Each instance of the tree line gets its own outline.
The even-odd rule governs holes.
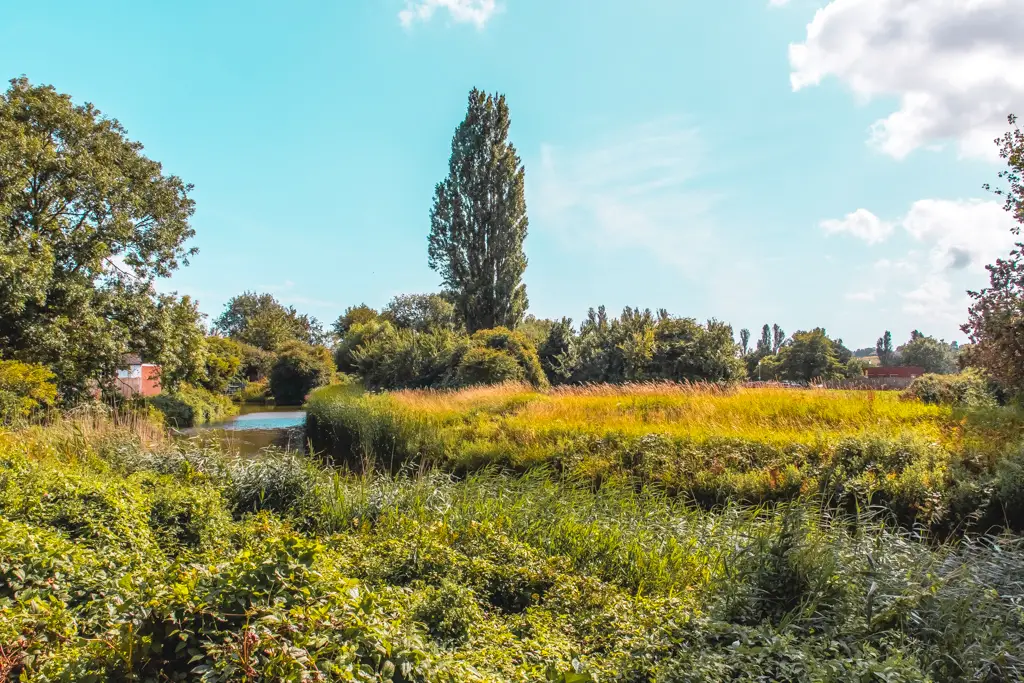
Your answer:
[[[90,104],[77,105],[66,95],[19,77],[0,98],[0,360],[40,365],[56,375],[62,399],[71,403],[113,376],[127,353],[138,353],[162,367],[161,383],[169,392],[184,383],[220,392],[261,381],[279,400],[300,401],[311,387],[335,380],[337,371],[356,376],[370,387],[436,387],[511,380],[548,384],[665,380],[731,382],[747,378],[803,382],[860,376],[872,349],[851,350],[820,327],[788,334],[778,325],[764,324],[758,338],[715,319],[701,321],[656,310],[627,307],[614,316],[602,306],[590,309],[577,325],[572,319],[544,320],[528,315],[525,242],[528,235],[524,164],[508,137],[511,118],[505,96],[472,90],[464,118],[453,135],[447,173],[437,185],[429,215],[427,262],[443,283],[439,292],[398,296],[378,311],[363,304],[351,306],[329,327],[266,294],[248,291],[233,298],[208,327],[191,297],[157,293],[155,285],[194,257],[191,185],[164,171],[120,125]],[[1011,391],[1024,389],[1024,324],[1022,248],[1020,244],[1008,257],[990,266],[990,286],[975,293],[964,329],[972,343],[964,349],[915,331],[905,343],[896,347],[887,330],[872,350],[882,365],[916,365],[932,372],[953,372],[963,366],[979,367]],[[997,190],[1020,225],[1024,220],[1021,177],[1024,140],[1012,117],[1013,130],[997,142],[1009,169],[999,174],[1009,187]]]

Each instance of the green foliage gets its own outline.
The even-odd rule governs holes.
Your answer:
[[[133,434],[102,429],[83,439],[82,425],[0,434],[0,662],[11,680],[378,681],[436,683],[455,681],[815,681],[948,682],[1018,680],[1024,675],[1024,628],[1018,602],[1024,555],[1019,537],[996,537],[945,544],[898,532],[867,517],[831,519],[810,501],[749,511],[732,504],[707,512],[659,492],[611,482],[600,488],[538,472],[515,477],[483,472],[456,480],[443,476],[352,476],[324,470],[293,456],[270,453],[256,463],[188,449],[146,451]]]
[[[292,307],[285,307],[270,294],[264,293],[246,292],[232,298],[226,305],[224,311],[215,323],[217,329],[234,340],[268,351],[275,351],[287,342],[296,341],[315,346],[325,341],[325,335],[319,322],[313,317],[299,313]]]
[[[265,403],[271,398],[268,378],[256,381],[246,381],[233,398],[240,403]]]
[[[470,337],[467,348],[457,350],[454,357],[454,385],[463,386],[474,384],[496,384],[508,381],[525,381],[536,387],[546,387],[548,383],[534,346],[523,334],[499,327],[494,329],[480,330]]]
[[[238,376],[241,369],[244,352],[242,346],[233,340],[222,337],[211,336],[206,338],[205,368],[201,385],[212,392],[223,393],[231,382]]]
[[[379,316],[378,312],[364,303],[357,306],[350,306],[345,311],[332,325],[332,330],[336,338],[340,340],[345,338],[351,328],[374,320]]]
[[[827,336],[824,329],[818,328],[808,332],[799,331],[793,334],[791,340],[780,348],[777,357],[777,377],[785,380],[805,382],[839,379],[845,375],[845,367],[839,360],[836,343]]]
[[[587,319],[582,323],[576,346],[579,358],[570,382],[612,382],[655,380],[727,382],[742,379],[744,373],[742,360],[738,356],[739,350],[732,337],[732,327],[711,319],[704,327],[692,319],[671,317],[664,309],[656,317],[649,309],[643,310],[626,307],[620,317],[609,319],[603,306],[589,311]]]
[[[271,370],[277,357],[273,352],[267,351],[254,346],[238,343],[240,357],[239,376],[251,382],[256,382],[268,379]]]
[[[543,369],[548,379],[551,384],[558,384],[569,381],[578,371],[580,365],[579,344],[572,326],[572,320],[568,318],[562,318],[560,322],[553,323],[546,338],[539,347],[538,355]]]
[[[546,394],[520,387],[362,395],[352,389],[315,391],[307,406],[307,436],[317,449],[358,468],[434,468],[462,474],[491,466],[518,472],[542,466],[599,484],[616,479],[657,487],[709,507],[735,502],[754,504],[792,500],[811,493],[820,494],[833,509],[880,508],[904,525],[920,524],[940,533],[966,527],[983,529],[1006,522],[989,493],[997,479],[996,469],[1024,426],[1024,417],[1015,409],[982,410],[965,414],[950,407],[903,400],[896,394],[759,389],[724,392],[707,387],[653,386],[587,387]],[[1024,528],[1024,518],[1010,518],[1013,528]]]
[[[949,375],[927,374],[915,379],[903,394],[909,398],[917,399],[929,404],[954,406],[968,408],[995,406],[994,396],[989,392],[989,380],[978,372],[969,370],[959,374]]]
[[[876,341],[875,353],[879,360],[881,366],[891,366],[896,364],[896,353],[893,347],[892,336],[890,331],[886,330],[883,335]]]
[[[129,140],[123,127],[90,104],[78,105],[49,86],[35,86],[18,77],[0,97],[0,267],[0,347],[7,359],[42,364],[55,373],[64,399],[83,396],[91,383],[113,376],[126,352],[139,352],[165,362],[170,383],[186,377],[201,359],[195,355],[199,345],[179,350],[177,343],[193,343],[198,333],[192,328],[194,305],[171,295],[155,295],[153,281],[170,275],[196,251],[183,246],[194,234],[189,222],[194,209],[190,186],[174,176],[164,175],[160,164],[142,155],[142,144]]]
[[[182,384],[172,392],[165,392],[151,398],[145,399],[145,403],[159,411],[167,425],[182,429],[212,422],[218,422],[236,413],[238,409],[227,396],[211,392],[205,388]]]
[[[896,349],[900,365],[923,368],[926,372],[936,374],[950,374],[957,371],[957,354],[953,346],[945,342],[915,331],[912,335],[911,340]]]
[[[460,338],[453,332],[443,329],[426,332],[417,332],[411,329],[397,329],[389,322],[375,322],[355,327],[336,351],[336,361],[342,370],[354,371],[368,388],[421,388],[445,385],[449,380],[454,354]],[[351,347],[358,340],[359,346]]]
[[[525,196],[525,171],[515,148],[507,139],[511,120],[504,95],[488,95],[474,88],[470,94],[467,115],[454,134],[448,176],[437,186],[432,210],[429,240],[429,266],[439,274],[469,332],[502,326],[513,329],[520,323],[528,306],[525,286],[521,281],[528,262],[522,247],[528,232]]]
[[[967,334],[972,345],[970,362],[985,371],[1010,393],[1024,394],[1024,363],[1020,362],[1024,354],[1024,243],[1018,241],[1007,257],[987,266],[990,281],[989,286],[979,291],[969,293],[973,301],[969,311],[968,322],[960,328]],[[1006,161],[1008,168],[999,173],[999,178],[1007,182],[1008,187],[994,190],[996,194],[1005,198],[1004,208],[1016,222],[1012,229],[1013,235],[1019,237],[1021,226],[1024,222],[1024,134],[1017,125],[1017,117],[1010,115],[1007,123],[1013,128],[997,141],[1000,157]]]
[[[293,341],[286,343],[280,348],[277,359],[271,371],[269,384],[270,392],[278,405],[300,405],[304,403],[309,392],[316,388],[330,383],[334,377],[334,364],[329,351],[321,346],[313,346]]]
[[[410,329],[418,332],[447,331],[456,332],[461,331],[464,327],[453,304],[442,296],[435,294],[423,295],[399,295],[393,298],[381,312],[381,317],[400,329]]]
[[[39,364],[30,364],[13,361],[0,360],[0,424],[9,424],[30,416],[33,411],[53,404],[57,397],[57,392],[54,374]]]

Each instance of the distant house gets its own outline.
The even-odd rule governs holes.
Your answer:
[[[130,398],[136,396],[150,397],[161,393],[160,378],[160,365],[144,363],[138,354],[129,354],[124,357],[122,363],[122,369],[118,369],[114,387],[124,396]]]
[[[915,378],[925,374],[924,368],[912,366],[892,366],[890,367],[870,367],[865,369],[865,377],[870,378]]]

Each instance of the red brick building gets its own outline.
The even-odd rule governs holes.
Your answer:
[[[115,381],[115,388],[126,397],[141,396],[146,397],[155,396],[161,392],[160,379],[160,365],[144,363],[138,354],[125,356],[123,363],[123,369],[119,369]]]

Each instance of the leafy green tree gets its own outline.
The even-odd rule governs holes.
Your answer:
[[[783,329],[777,324],[773,324],[772,329],[772,353],[777,354],[785,341],[786,335]]]
[[[470,93],[467,115],[454,134],[448,177],[437,185],[432,211],[428,253],[430,267],[439,272],[469,332],[503,326],[513,329],[520,323],[528,305],[525,286],[521,280],[528,262],[523,247],[528,230],[524,185],[525,171],[515,148],[508,140],[510,116],[504,96],[487,94],[475,89]]]
[[[762,357],[769,355],[773,353],[773,345],[771,328],[768,324],[764,324],[761,336],[756,345],[755,351],[755,355]]]
[[[42,364],[54,372],[66,399],[83,394],[91,381],[112,377],[127,352],[155,355],[151,343],[170,348],[157,331],[170,304],[156,296],[153,281],[168,276],[196,252],[184,244],[195,234],[189,223],[195,207],[189,195],[192,188],[174,176],[164,175],[160,164],[142,155],[142,144],[129,140],[123,127],[90,104],[77,105],[50,86],[36,86],[19,77],[0,98],[0,353],[7,358]]]
[[[542,367],[550,383],[557,384],[568,382],[578,371],[580,364],[580,360],[578,340],[573,329],[572,320],[568,318],[564,318],[553,324],[546,339],[540,347],[538,353]]]
[[[456,351],[453,358],[454,383],[461,386],[473,384],[492,384],[508,381],[525,381],[539,388],[548,387],[548,382],[533,344],[521,333],[500,327],[495,329],[480,330],[473,334],[464,347]]]
[[[211,336],[206,338],[206,349],[204,375],[199,384],[210,391],[221,393],[225,391],[232,380],[238,377],[241,369],[244,353],[242,345],[235,341],[224,337]]]
[[[554,320],[537,318],[534,314],[528,314],[515,330],[523,334],[538,348],[543,344],[548,337],[552,329],[558,323]]]
[[[747,356],[750,350],[749,346],[751,337],[750,330],[746,328],[740,329],[740,342],[741,352],[743,356]]]
[[[278,405],[301,405],[311,390],[330,383],[334,375],[334,367],[329,350],[321,346],[314,346],[291,340],[280,347],[277,360],[270,373],[270,391]]]
[[[935,339],[934,337],[926,336],[915,330],[911,340],[897,349],[901,365],[919,367],[923,368],[926,372],[936,374],[950,374],[957,371],[957,359],[953,347],[944,341]]]
[[[794,333],[789,343],[782,347],[778,356],[778,375],[780,379],[805,382],[837,379],[846,375],[844,365],[839,361],[834,342],[828,338],[824,329],[816,328],[813,330]]]
[[[891,332],[886,330],[883,335],[876,341],[876,354],[881,365],[888,367],[896,364],[897,357],[893,345]]]
[[[0,424],[8,424],[29,416],[36,409],[52,405],[57,397],[57,389],[54,383],[55,377],[51,371],[42,365],[0,360]]]
[[[454,305],[443,297],[436,294],[414,294],[412,295],[399,295],[393,298],[381,312],[381,317],[392,322],[398,328],[410,329],[421,332],[436,330],[458,331],[463,327]]]
[[[732,326],[712,319],[704,327],[692,318],[681,318],[665,317],[658,322],[655,333],[655,347],[652,366],[649,371],[649,377],[677,381],[690,381],[729,382],[742,379],[745,373],[743,360],[738,357],[738,348],[734,341]]]
[[[325,337],[321,324],[314,317],[298,313],[293,307],[281,305],[270,293],[245,292],[232,298],[221,315],[215,322],[215,327],[224,334],[237,341],[272,352],[287,342],[296,341],[311,345],[324,343]]]
[[[198,309],[198,303],[187,296],[181,298],[171,295],[158,297],[155,308],[151,316],[151,322],[143,332],[144,348],[150,350],[145,355],[146,360],[160,366],[160,382],[162,391],[173,392],[183,383],[201,384],[205,378],[205,367],[207,352],[204,327],[202,323],[203,315]]]
[[[348,332],[354,325],[366,323],[379,317],[379,313],[374,309],[368,306],[364,303],[357,306],[348,307],[345,311],[332,325],[332,332],[338,340],[343,339]]]
[[[990,282],[987,288],[969,293],[973,301],[968,314],[968,321],[961,328],[968,336],[971,343],[969,358],[971,363],[984,370],[1008,392],[1024,394],[1024,294],[1024,242],[1018,241],[1007,257],[987,266]],[[1006,161],[1008,168],[999,173],[999,178],[1007,183],[1008,187],[992,190],[1005,199],[1004,207],[1013,217],[1016,223],[1011,230],[1015,236],[1020,236],[1020,227],[1024,222],[1024,134],[1018,126],[1016,116],[1009,116],[1009,123],[1013,129],[996,141],[1000,149],[1000,157]]]

